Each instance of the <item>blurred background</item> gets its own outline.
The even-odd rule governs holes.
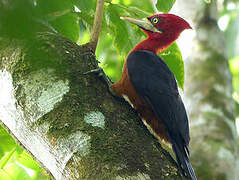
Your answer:
[[[190,118],[191,134],[191,149],[192,163],[195,168],[198,179],[220,179],[237,180],[239,176],[238,138],[239,124],[239,0],[176,0],[151,0],[106,0],[104,14],[103,25],[96,53],[97,58],[108,76],[115,82],[120,78],[124,61],[131,49],[147,36],[139,28],[120,20],[119,16],[127,16],[144,17],[159,12],[171,12],[183,17],[192,25],[193,29],[183,32],[176,44],[160,54],[175,74]],[[0,41],[5,38],[22,39],[26,40],[35,33],[39,31],[47,31],[58,32],[80,45],[89,42],[96,4],[96,0],[89,1],[77,0],[24,0],[20,1],[14,0],[1,0],[0,5]],[[38,165],[26,151],[21,148],[4,128],[0,125],[0,180],[23,179],[50,179],[46,172]]]

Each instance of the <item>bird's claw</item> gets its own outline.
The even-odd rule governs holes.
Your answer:
[[[99,68],[93,69],[82,74],[84,74],[85,75],[93,73],[98,75],[98,76],[103,78],[103,79],[107,84],[109,88],[113,82],[111,80],[105,73],[103,69],[101,67],[97,67]]]
[[[82,53],[79,55],[83,56],[87,56],[94,55],[92,52],[88,51]]]
[[[97,75],[102,76],[103,69],[99,67],[95,69],[93,69],[82,74],[86,75],[92,73],[99,74]]]
[[[113,95],[115,97],[120,98],[118,99],[124,100],[124,98],[116,93],[111,87],[111,86],[113,83],[109,77],[105,74],[104,70],[100,67],[99,67],[95,69],[93,69],[84,73],[83,74],[85,75],[93,73],[97,74],[98,76],[103,78],[103,80],[107,83],[108,89],[112,96]]]

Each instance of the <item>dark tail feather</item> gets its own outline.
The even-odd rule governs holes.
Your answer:
[[[181,148],[181,150],[175,142],[172,145],[174,152],[175,152],[178,164],[178,165],[182,171],[185,175],[186,176],[190,179],[193,180],[197,180],[196,176],[195,175],[194,171],[189,161],[189,158],[185,150],[185,148]]]

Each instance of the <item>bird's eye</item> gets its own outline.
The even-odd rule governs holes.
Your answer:
[[[152,21],[153,24],[157,24],[159,22],[159,18],[158,17],[154,17],[152,20]]]

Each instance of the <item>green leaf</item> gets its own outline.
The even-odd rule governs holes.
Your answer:
[[[3,127],[0,126],[0,143],[1,141],[0,146],[0,159],[4,156],[5,152],[8,152],[11,151],[15,146],[16,148],[16,144],[14,140]]]
[[[169,11],[172,7],[176,0],[158,0],[156,6],[159,11],[162,12],[166,13],[169,12]]]
[[[4,36],[14,38],[18,38],[27,39],[33,37],[33,36],[38,29],[38,25],[35,21],[35,20],[38,16],[37,11],[36,13],[35,8],[29,0],[25,0],[19,1],[15,0],[7,3],[0,3],[1,4],[0,9],[0,36]]]
[[[163,59],[170,69],[173,72],[176,79],[178,83],[178,85],[183,91],[184,87],[184,63],[182,59],[182,56],[180,50],[175,42],[169,48],[160,53],[159,52],[159,56]]]
[[[0,180],[21,180],[19,179],[24,180],[32,180],[32,179],[24,168],[20,166],[13,161],[12,161],[8,163],[7,164],[4,169],[0,171]]]
[[[93,26],[94,18],[93,14],[92,14],[85,12],[80,12],[76,13],[84,23],[85,23],[91,27]]]
[[[82,11],[80,12],[88,12],[88,13],[92,11],[95,11],[96,7],[96,0],[72,0],[73,2],[77,7],[78,8]]]
[[[39,11],[40,12],[45,15],[47,15],[51,13],[56,12],[63,11],[67,9],[73,10],[74,7],[72,1],[70,0],[48,0],[50,1],[42,0],[38,0],[36,4],[36,6]]]
[[[129,35],[128,28],[125,22],[121,20],[120,19],[120,14],[121,14],[119,10],[116,5],[110,4],[106,9],[106,13],[109,20],[109,24],[111,31],[112,37],[114,38],[113,41],[114,46],[117,48],[119,54],[127,54],[133,47],[132,41],[130,40]]]
[[[37,5],[36,7],[38,10],[43,16],[47,23],[51,25],[53,28],[64,36],[75,42],[78,40],[79,36],[79,30],[80,32],[78,21],[79,20],[78,16],[73,13],[74,9],[74,5],[72,1],[70,0],[53,0],[47,1],[43,0],[39,0],[36,4]]]
[[[0,180],[10,180],[14,179],[14,177],[6,171],[4,170],[0,170]]]
[[[83,23],[89,30],[90,32],[90,30],[93,26],[94,20],[94,14],[92,14],[88,12],[76,12],[75,14],[81,19],[79,20],[83,22]],[[105,32],[109,30],[106,28],[109,28],[106,22],[105,17],[104,15],[103,17],[101,31],[104,31]]]
[[[42,170],[37,163],[29,154],[24,151],[18,156],[19,157],[15,160],[21,164],[26,167],[32,169],[36,171],[42,171]]]
[[[68,9],[64,9],[66,10],[52,12],[52,13],[47,14],[45,18],[47,21],[53,21],[57,19],[59,17],[63,16],[64,15],[72,12],[72,10]]]
[[[121,0],[120,2],[121,4],[126,6],[129,7],[135,7],[140,10],[142,11],[149,12],[151,15],[155,13],[155,10],[153,4],[151,0],[145,0],[141,1],[133,0],[123,0],[123,1]]]
[[[239,94],[239,56],[238,56],[234,58],[229,60],[229,66],[232,73],[232,77],[234,90],[235,91]]]
[[[123,10],[129,15],[127,16],[133,17],[142,18],[147,17],[153,15],[149,12],[147,12],[143,10],[133,6],[130,6],[128,7],[121,4],[110,4],[112,5],[119,9]]]
[[[151,1],[126,1],[120,1],[121,4],[113,4],[110,0],[106,1],[105,8],[105,12],[104,16],[105,24],[103,20],[103,26],[102,32],[104,32],[103,36],[101,35],[99,43],[96,51],[97,57],[103,57],[103,65],[101,64],[107,74],[111,78],[115,81],[119,80],[121,75],[122,67],[127,56],[131,49],[145,37],[145,34],[136,26],[121,20],[120,21],[120,16],[128,16],[138,18],[143,18],[152,15],[154,12]],[[107,48],[112,46],[112,40],[113,42],[114,48]],[[141,8],[144,7],[144,9]]]
[[[79,20],[78,16],[72,13],[68,13],[66,14],[61,16],[52,21],[48,22],[59,32],[66,37],[75,42],[77,42],[77,41],[79,37],[79,30],[80,32],[78,21]]]
[[[13,154],[16,150],[16,148],[14,148],[9,152],[7,153],[1,158],[0,163],[0,169],[3,169],[6,164],[7,164],[9,160],[12,156]]]
[[[237,118],[239,115],[239,103],[238,102],[234,102],[236,103],[236,108]]]

